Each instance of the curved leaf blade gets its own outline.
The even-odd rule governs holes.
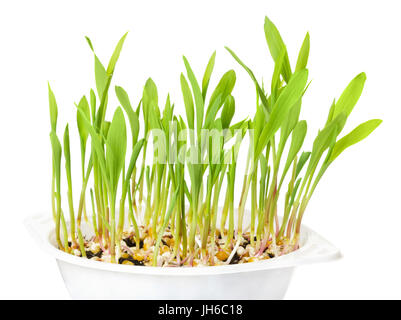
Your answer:
[[[196,112],[196,119],[198,136],[200,135],[200,131],[202,127],[203,123],[204,111],[204,106],[203,97],[198,83],[189,63],[185,56],[183,58],[187,73],[188,78],[191,84],[195,102]]]
[[[122,37],[117,44],[115,49],[109,61],[109,63],[107,69],[107,73],[108,75],[112,75],[114,72],[115,66],[120,55],[125,39],[128,34],[128,32],[126,32]]]
[[[85,144],[87,140],[89,134],[86,127],[84,123],[83,115],[77,110],[77,125],[80,138],[83,144]],[[90,119],[90,111],[88,102],[85,96],[83,96],[78,104],[77,108],[83,112],[87,119]]]
[[[266,125],[263,129],[258,140],[255,155],[255,159],[258,159],[258,157],[263,150],[266,145],[271,138],[280,127],[286,118],[291,107],[299,100],[302,95],[304,91],[305,86],[307,82],[308,72],[306,69],[304,69],[294,74],[288,84],[283,90],[278,99],[274,108]]]
[[[227,96],[231,94],[236,82],[236,75],[234,70],[229,70],[223,75],[215,89],[212,94],[206,114],[207,115],[218,96],[222,97],[221,98],[221,102],[223,103],[226,99]]]
[[[343,111],[347,117],[349,116],[360,97],[362,93],[366,79],[366,75],[363,71],[353,79],[345,89],[340,97],[337,102],[334,110],[333,117],[334,118]]]
[[[212,72],[213,72],[215,61],[216,52],[215,50],[210,58],[206,68],[205,71],[202,81],[202,92],[203,100],[205,100],[206,95],[210,80]]]
[[[271,20],[267,17],[265,17],[265,21],[264,28],[266,40],[272,57],[275,62],[280,58],[281,51],[285,50],[285,52],[282,69],[282,73],[284,80],[288,83],[292,74],[289,60],[287,52],[286,47],[278,30]]]
[[[291,143],[286,162],[283,172],[283,177],[286,174],[289,168],[295,157],[298,153],[303,144],[307,131],[307,124],[305,120],[303,120],[298,122],[294,129],[292,133],[292,138]]]
[[[183,93],[184,104],[186,112],[188,127],[193,130],[194,128],[194,104],[192,94],[187,81],[184,75],[181,73],[180,79],[181,85],[182,95]]]
[[[119,178],[125,161],[126,147],[127,141],[126,130],[126,126],[123,112],[122,112],[121,108],[117,108],[115,112],[109,129],[106,142],[106,164],[108,169],[111,187],[112,187],[112,192],[116,192],[117,187]]]
[[[270,111],[270,107],[268,101],[264,92],[255,77],[254,74],[251,69],[246,66],[241,60],[230,48],[226,47],[225,48],[232,56],[245,70],[249,75],[253,81],[256,87],[258,93],[263,105],[267,111]]]
[[[329,160],[330,163],[336,159],[343,151],[352,145],[357,143],[364,139],[372,133],[383,121],[379,119],[373,119],[363,123],[358,126],[348,134],[336,142],[332,153]]]
[[[223,129],[227,129],[229,127],[235,112],[235,101],[234,97],[230,94],[231,95],[228,95],[226,99],[222,110],[221,117],[222,127]]]
[[[51,127],[51,131],[57,132],[56,131],[57,124],[58,110],[56,101],[55,96],[51,88],[49,82],[48,84],[48,90],[50,118]]]
[[[296,65],[295,71],[298,71],[303,69],[306,68],[309,56],[310,44],[310,38],[309,33],[307,33],[304,40],[300,50],[299,53]]]
[[[140,126],[138,116],[134,111],[132,107],[127,93],[123,88],[119,86],[115,86],[115,89],[116,95],[121,105],[127,114],[130,125],[132,137],[132,147],[136,144],[138,137]]]

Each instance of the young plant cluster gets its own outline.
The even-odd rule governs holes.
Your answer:
[[[76,104],[76,119],[80,142],[81,172],[81,187],[78,202],[74,202],[72,186],[70,139],[68,123],[61,143],[56,133],[58,111],[55,97],[49,85],[52,158],[52,183],[51,196],[57,246],[66,252],[92,259],[124,264],[166,266],[216,265],[251,262],[270,258],[296,250],[299,246],[302,219],[308,204],[319,182],[329,166],[345,149],[367,137],[382,121],[375,119],[362,123],[353,130],[339,138],[349,116],[361,95],[366,77],[364,73],[357,75],[331,105],[325,123],[318,132],[309,151],[302,150],[307,130],[307,122],[300,119],[303,98],[308,86],[309,33],[304,39],[294,68],[291,67],[286,47],[275,25],[266,17],[264,27],[268,47],[274,62],[274,69],[269,89],[260,84],[252,72],[231,49],[226,48],[231,55],[248,73],[256,88],[256,111],[252,117],[234,123],[235,101],[232,93],[237,77],[233,70],[226,71],[213,90],[208,89],[215,62],[215,52],[210,58],[201,82],[196,77],[187,59],[183,57],[186,73],[180,76],[185,116],[177,115],[168,95],[162,110],[156,85],[150,78],[146,81],[141,99],[135,109],[123,87],[114,86],[115,93],[121,106],[115,110],[111,121],[106,118],[112,78],[126,35],[118,43],[106,68],[96,55],[91,41],[86,38],[94,55],[96,88]],[[237,172],[238,151],[245,137],[249,138],[247,159],[244,172]],[[62,176],[66,178],[68,211],[62,205]],[[234,198],[237,175],[242,177],[242,187],[239,199]],[[93,236],[89,237],[82,230],[83,221],[93,227]],[[251,211],[244,210],[249,197]]]

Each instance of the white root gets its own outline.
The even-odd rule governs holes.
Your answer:
[[[239,237],[230,255],[226,261],[225,264],[229,265],[233,257],[237,251],[240,245],[241,241],[241,237]]]

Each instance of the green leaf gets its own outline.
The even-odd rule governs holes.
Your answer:
[[[48,87],[49,105],[50,117],[51,127],[51,131],[57,132],[56,131],[57,124],[58,110],[56,100],[53,92],[51,89],[50,85],[48,82]]]
[[[92,88],[90,91],[90,102],[91,112],[92,120],[93,124],[95,122],[96,112],[96,96]]]
[[[92,51],[94,52],[93,44],[92,43],[89,37],[87,36],[85,36],[85,40],[86,39],[89,46]]]
[[[343,113],[339,114],[331,123],[318,133],[318,134],[314,141],[311,156],[305,177],[306,177],[313,173],[324,151],[332,145],[339,133],[339,128],[341,128],[345,122],[347,116]]]
[[[294,74],[288,84],[283,90],[278,99],[273,109],[269,119],[262,131],[258,140],[255,155],[254,154],[256,160],[268,142],[280,127],[287,116],[290,109],[301,97],[304,91],[305,86],[307,81],[308,73],[307,69],[304,69]]]
[[[379,119],[373,119],[363,123],[358,126],[348,134],[336,142],[332,153],[329,160],[330,163],[336,159],[344,150],[350,146],[359,142],[364,139],[372,133],[383,121]]]
[[[158,111],[157,113],[158,109],[153,108],[153,111],[149,113],[149,123],[150,129],[159,129],[163,130],[163,126],[161,121],[159,112]]]
[[[280,130],[280,139],[279,146],[277,152],[279,156],[283,151],[287,140],[290,134],[297,124],[298,122],[302,103],[302,99],[299,99],[289,111],[287,119],[284,122]]]
[[[203,127],[206,129],[210,129],[210,127],[212,123],[215,119],[218,111],[221,106],[222,102],[221,101],[221,95],[220,95],[214,99],[214,100],[213,104],[206,114],[205,122]]]
[[[130,123],[132,138],[132,147],[136,144],[138,137],[140,126],[138,116],[134,111],[131,105],[128,95],[125,90],[121,87],[115,85],[115,89],[116,95],[123,108],[127,114]]]
[[[334,112],[336,106],[335,99],[334,99],[331,106],[329,110],[329,112],[325,126],[326,126],[331,122],[333,118]]]
[[[255,77],[254,74],[251,69],[246,66],[240,59],[230,48],[226,47],[225,46],[226,49],[233,57],[246,71],[249,75],[253,81],[255,85],[260,98],[265,109],[269,111],[270,109],[268,101],[265,94]]]
[[[308,60],[310,47],[310,38],[309,33],[307,33],[304,40],[300,50],[299,53],[296,65],[295,71],[298,71],[302,69],[306,68]]]
[[[95,53],[95,72],[96,84],[99,97],[101,101],[96,117],[96,129],[98,130],[100,129],[106,113],[107,103],[107,95],[117,61],[119,57],[124,41],[127,35],[127,32],[119,41],[109,61],[108,67],[106,71],[98,58]]]
[[[77,123],[78,131],[80,136],[81,142],[85,145],[89,134],[82,118],[82,114],[78,111],[77,112]],[[87,100],[85,96],[83,96],[80,101],[78,105],[78,109],[82,110],[82,111],[85,115],[87,119],[90,119],[90,114],[89,105]]]
[[[206,95],[209,83],[214,66],[215,62],[216,51],[215,50],[210,58],[206,68],[205,71],[202,82],[202,92],[203,100],[205,100]]]
[[[300,177],[296,182],[293,190],[289,204],[290,208],[293,205],[297,191],[299,187],[300,183],[302,179]]]
[[[181,88],[183,96],[187,119],[188,125],[189,128],[193,130],[194,128],[194,107],[192,94],[187,81],[184,75],[181,72],[180,80],[181,84]]]
[[[152,79],[148,78],[145,84],[143,92],[142,103],[143,109],[143,113],[145,124],[145,135],[148,131],[149,127],[149,113],[153,111],[154,109],[154,105],[158,105],[158,94],[156,85]]]
[[[117,44],[115,49],[113,53],[111,59],[110,57],[109,63],[107,69],[107,73],[108,75],[112,75],[114,72],[115,66],[119,57],[126,37],[128,33],[128,32],[124,34]]]
[[[174,105],[171,105],[170,96],[168,93],[166,100],[165,106],[163,110],[163,115],[161,121],[166,135],[168,146],[170,146],[171,135],[170,128],[171,122],[173,121],[173,117]]]
[[[65,128],[63,141],[64,147],[64,153],[66,172],[67,180],[69,188],[71,188],[72,183],[71,182],[71,165],[70,146],[69,132],[68,123]]]
[[[234,98],[230,93],[225,100],[221,115],[222,127],[223,129],[227,129],[229,126],[234,115],[235,111],[235,100]]]
[[[204,110],[204,104],[202,94],[195,76],[185,56],[183,58],[185,66],[187,71],[187,75],[192,87],[192,89],[195,101],[196,111],[196,119],[198,136],[200,135],[200,131],[202,127],[203,122]]]
[[[272,57],[274,61],[278,60],[282,51],[284,50],[286,52],[284,58],[282,70],[282,74],[285,81],[288,83],[292,74],[289,60],[285,44],[284,43],[279,32],[276,27],[271,20],[267,17],[265,17],[265,21],[264,28],[266,40]]]
[[[108,76],[105,68],[96,55],[97,54],[94,54],[95,66],[95,77],[96,87],[99,99],[101,100],[107,84],[108,78]]]
[[[62,150],[60,142],[54,130],[50,134],[50,138],[51,142],[54,170],[58,188],[60,185],[61,165],[61,158]]]
[[[236,79],[236,75],[234,71],[235,70],[229,70],[224,74],[213,92],[209,102],[209,105],[206,114],[208,113],[211,107],[214,103],[218,96],[221,96],[221,102],[223,103],[228,95],[230,95],[235,85]]]
[[[263,111],[261,106],[259,105],[258,104],[254,119],[252,123],[252,127],[254,136],[254,147],[256,151],[256,142],[257,142],[265,124],[267,120],[265,117],[265,113]]]
[[[133,148],[128,168],[126,172],[126,176],[124,181],[123,192],[126,192],[128,189],[133,170],[134,170],[137,159],[142,148],[144,143],[144,139],[139,139],[141,140],[137,141]],[[123,196],[125,197],[124,193]]]
[[[302,153],[298,161],[296,168],[296,172],[295,177],[299,177],[298,176],[300,173],[305,164],[308,160],[311,154],[311,152],[302,152]]]
[[[78,112],[80,112],[82,116],[84,126],[85,124],[87,129],[87,130],[91,136],[92,142],[91,140],[92,147],[97,157],[97,161],[98,161],[104,178],[107,185],[110,187],[109,182],[109,177],[108,173],[106,169],[106,163],[104,153],[103,145],[101,141],[101,139],[99,135],[91,124],[90,121],[83,112],[82,110],[78,109]]]
[[[280,76],[282,72],[282,70],[284,59],[284,58],[286,54],[285,48],[281,53],[278,58],[275,62],[275,66],[272,78],[271,85],[271,96],[275,99],[277,95],[280,85]]]
[[[104,140],[106,140],[108,135],[109,130],[111,123],[108,121],[104,121],[102,131],[103,136]]]
[[[338,100],[333,114],[333,119],[343,111],[347,117],[349,116],[360,97],[362,93],[366,79],[366,74],[362,72],[353,79],[346,88]]]
[[[127,141],[126,130],[126,126],[123,112],[122,112],[121,108],[117,108],[114,114],[107,137],[106,144],[106,162],[109,174],[110,180],[111,192],[116,193],[119,179],[125,161],[126,147]]]
[[[292,138],[291,143],[286,162],[283,172],[283,177],[285,176],[291,164],[295,158],[303,144],[306,135],[307,129],[307,124],[305,120],[303,120],[298,122],[294,129],[292,133]]]
[[[261,179],[265,180],[267,174],[268,166],[268,162],[265,156],[263,155],[261,155],[259,159],[260,166],[261,172]]]

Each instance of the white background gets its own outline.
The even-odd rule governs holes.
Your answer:
[[[178,77],[184,69],[181,57],[185,53],[199,78],[211,53],[217,49],[216,66],[212,86],[225,71],[232,67],[237,73],[237,83],[234,93],[237,104],[237,120],[254,113],[254,89],[249,78],[224,49],[224,45],[230,46],[254,71],[257,77],[269,83],[273,67],[264,37],[263,24],[265,14],[277,25],[286,43],[293,66],[306,31],[310,31],[311,47],[309,66],[311,83],[304,101],[302,117],[308,120],[309,146],[318,128],[323,125],[332,99],[339,96],[349,81],[362,70],[368,75],[365,90],[344,131],[348,131],[361,122],[373,118],[383,118],[383,123],[371,137],[343,154],[327,173],[311,201],[304,222],[342,249],[345,258],[334,263],[300,267],[296,272],[287,294],[288,299],[306,299],[401,298],[400,201],[400,120],[401,59],[399,6],[397,1],[162,1],[114,1],[2,1],[0,5],[0,195],[1,203],[0,226],[0,298],[32,298],[69,299],[54,260],[42,252],[26,233],[22,222],[25,217],[36,212],[50,212],[50,155],[47,81],[51,82],[59,107],[59,136],[66,121],[75,121],[74,103],[94,85],[93,57],[83,37],[90,36],[99,57],[106,64],[117,41],[126,31],[130,31],[115,72],[114,83],[127,89],[133,102],[137,103],[145,81],[150,75],[158,86],[163,100],[169,91],[179,113],[184,111]],[[73,153],[78,156],[78,145],[75,141]]]

